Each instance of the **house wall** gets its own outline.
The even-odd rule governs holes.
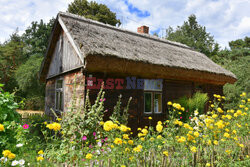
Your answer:
[[[76,107],[83,105],[85,96],[85,87],[84,85],[85,81],[85,77],[81,71],[82,70],[76,70],[69,73],[66,73],[62,75],[49,79],[46,83],[45,102],[45,113],[50,116],[53,116],[51,109],[52,109],[59,114],[60,113],[56,111],[55,106],[56,80],[61,79],[63,79],[63,102],[64,110],[62,111],[69,111],[72,105],[73,98],[74,94],[76,99],[77,99],[76,103]]]
[[[66,35],[63,31],[62,31],[59,36],[53,53],[51,62],[49,68],[47,79],[68,71],[76,68],[81,66],[82,64],[80,59],[77,54],[73,48]]]
[[[214,93],[218,94],[222,94],[222,86],[211,85],[207,84],[203,84],[181,81],[167,80],[163,80],[163,84],[162,97],[163,100],[162,105],[163,112],[160,114],[144,114],[144,91],[141,89],[126,89],[126,77],[120,77],[114,74],[100,73],[91,73],[89,72],[85,73],[80,70],[76,70],[71,72],[55,78],[48,80],[46,86],[46,114],[51,113],[49,108],[54,108],[55,104],[55,83],[57,79],[62,78],[64,79],[63,89],[64,91],[64,111],[68,111],[70,109],[73,97],[74,91],[74,84],[75,86],[75,94],[77,99],[81,99],[81,102],[78,101],[78,106],[83,105],[83,101],[85,96],[85,88],[84,84],[87,78],[90,76],[105,80],[109,78],[118,79],[125,79],[123,85],[121,89],[104,89],[105,93],[105,98],[106,100],[104,104],[105,109],[109,110],[105,113],[104,120],[107,120],[112,113],[113,109],[116,104],[118,100],[118,96],[122,94],[122,107],[126,107],[128,101],[131,96],[132,98],[129,108],[129,119],[128,126],[133,127],[133,130],[135,130],[139,127],[143,127],[149,125],[156,125],[158,120],[166,120],[168,115],[167,114],[167,102],[172,101],[184,96],[191,97],[194,92],[198,91],[207,92],[212,99]],[[96,97],[99,92],[99,89],[89,89],[89,97],[91,101],[91,104],[94,104]],[[149,122],[148,118],[150,116],[154,118]]]

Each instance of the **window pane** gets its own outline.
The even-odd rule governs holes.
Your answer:
[[[58,109],[59,108],[58,103],[59,96],[59,92],[56,92],[56,96],[55,103],[56,104],[55,108]]]
[[[63,80],[57,80],[56,83],[56,89],[61,88],[62,88],[63,84]]]
[[[155,93],[154,98],[154,112],[157,113],[161,113],[162,111],[162,94],[158,93]]]
[[[144,93],[144,105],[145,111],[144,109],[145,113],[151,113],[152,103],[152,94],[150,93]]]
[[[63,109],[63,97],[62,92],[59,92],[60,96],[59,101],[59,110],[62,111]]]

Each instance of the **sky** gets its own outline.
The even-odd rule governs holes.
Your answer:
[[[229,46],[227,42],[248,36],[250,36],[250,0],[95,0],[96,2],[106,4],[113,12],[117,13],[117,16],[122,22],[121,28],[136,31],[139,26],[144,25],[149,26],[151,35],[155,32],[161,37],[165,35],[165,30],[170,26],[174,28],[183,24],[191,14],[195,14],[199,24],[206,27],[206,31],[210,33],[214,37],[215,41],[219,43],[222,49]],[[32,21],[38,21],[42,18],[46,23],[53,17],[55,17],[59,11],[66,11],[69,3],[74,0],[0,0],[0,42],[2,43],[9,38],[9,35],[13,33],[18,28],[19,33],[22,34],[26,28],[30,25]]]

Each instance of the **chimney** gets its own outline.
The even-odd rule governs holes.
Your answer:
[[[149,33],[149,27],[148,27],[144,25],[145,26],[138,27],[137,30],[138,33],[147,34]]]

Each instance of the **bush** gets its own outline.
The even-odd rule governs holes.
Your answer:
[[[3,123],[5,121],[13,121],[20,122],[20,116],[16,111],[17,107],[18,109],[18,104],[14,101],[15,95],[14,93],[10,94],[9,92],[4,92],[2,88],[3,86],[4,85],[0,84],[0,123]]]
[[[181,116],[182,116],[183,121],[187,121],[191,115],[192,114],[193,114],[195,110],[199,110],[197,111],[201,114],[204,114],[205,112],[205,106],[209,98],[207,94],[205,93],[196,92],[191,98],[187,98],[186,96],[179,98],[181,99],[176,100],[180,105],[184,107],[186,112],[183,112]]]

